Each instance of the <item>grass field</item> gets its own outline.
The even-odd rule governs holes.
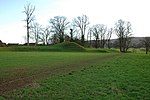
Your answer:
[[[137,100],[146,100],[150,99],[150,56],[142,53],[138,54],[139,53],[128,53],[124,54],[120,53],[98,53],[100,52],[91,53],[95,51],[93,49],[89,52],[30,52],[6,51],[8,52],[1,51],[0,54],[0,99],[21,99],[50,100],[56,100],[60,99],[65,100],[75,100],[79,99],[84,100],[96,100],[100,99],[113,100],[125,100],[130,99]]]

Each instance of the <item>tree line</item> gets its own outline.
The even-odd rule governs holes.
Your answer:
[[[60,43],[66,41],[71,41],[76,42],[82,45],[85,45],[87,42],[91,47],[92,41],[93,39],[94,41],[95,48],[104,48],[106,45],[109,49],[110,47],[110,40],[112,36],[112,34],[116,34],[118,38],[119,44],[120,52],[127,52],[130,43],[132,38],[132,32],[131,23],[128,21],[119,20],[115,23],[114,27],[110,28],[103,24],[97,24],[90,26],[90,22],[88,16],[86,15],[79,16],[73,19],[72,22],[69,22],[65,16],[55,16],[49,20],[49,26],[48,24],[45,28],[43,27],[35,21],[35,17],[33,14],[35,10],[35,6],[30,5],[32,4],[28,4],[24,6],[24,12],[26,16],[25,23],[26,21],[27,35],[27,45],[29,46],[30,41],[28,40],[31,39],[37,44],[41,43],[45,45],[52,44]],[[149,50],[150,43],[149,40],[150,40],[148,36],[148,40],[147,38],[144,40],[143,41],[147,49],[146,50],[146,51]]]

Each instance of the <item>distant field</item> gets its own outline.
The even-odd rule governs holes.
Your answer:
[[[0,99],[40,99],[38,100],[45,99],[69,99],[73,100],[80,99],[109,99],[113,100],[124,99],[142,99],[146,100],[150,98],[150,77],[149,79],[150,73],[150,55],[132,53],[128,54],[114,53],[100,53],[78,52],[0,52],[0,92],[1,94]]]

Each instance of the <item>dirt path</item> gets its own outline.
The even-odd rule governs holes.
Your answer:
[[[89,66],[97,62],[102,62],[107,60],[112,59],[120,55],[121,54],[112,54],[114,55],[110,54],[112,55],[103,56],[99,56],[91,59],[92,58],[88,59],[85,59],[81,61],[80,62],[80,63],[73,62],[75,63],[65,65],[65,68],[64,65],[60,65],[55,67],[49,68],[48,66],[47,68],[45,67],[40,69],[36,71],[37,72],[29,76],[23,76],[12,80],[8,80],[5,82],[0,82],[0,95],[3,94],[4,94],[15,89],[16,89],[27,86],[32,86],[32,82],[33,84],[36,80],[48,77],[49,75],[49,77],[54,75],[58,75],[65,74],[69,73],[73,71],[80,70],[87,65]],[[21,73],[20,71],[19,73]]]

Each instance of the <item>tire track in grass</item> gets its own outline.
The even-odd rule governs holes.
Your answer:
[[[93,58],[87,59],[85,59],[79,62],[80,63],[75,62],[70,64],[64,65],[62,65],[54,67],[49,68],[48,66],[46,69],[46,67],[42,69],[42,68],[38,70],[37,71],[37,72],[29,76],[27,76],[15,79],[6,81],[7,82],[0,82],[0,95],[3,94],[4,94],[10,91],[20,88],[27,86],[32,86],[32,82],[33,84],[35,80],[39,79],[44,78],[51,75],[51,76],[55,75],[66,74],[70,72],[78,70],[82,68],[86,65],[87,66],[88,66],[95,63],[99,61],[102,62],[106,60],[112,59],[118,56],[120,56],[120,54],[110,54],[112,55],[98,56]]]

